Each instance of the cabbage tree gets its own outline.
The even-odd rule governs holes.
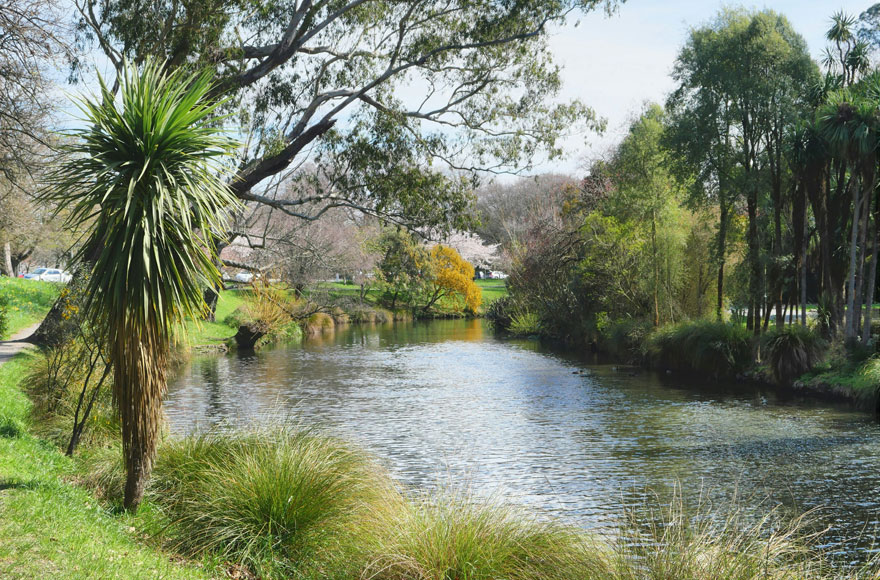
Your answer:
[[[120,417],[126,472],[124,508],[135,511],[141,500],[155,454],[170,351],[186,317],[198,318],[204,310],[203,287],[219,280],[209,236],[212,229],[224,227],[226,213],[236,201],[225,182],[221,160],[231,151],[235,143],[220,135],[212,122],[218,105],[207,97],[213,86],[209,74],[164,73],[161,64],[149,61],[139,69],[127,64],[120,75],[118,95],[101,82],[97,99],[80,102],[85,127],[76,131],[44,197],[69,213],[67,225],[87,231],[78,258],[90,271],[86,287],[85,312],[106,341],[114,379],[114,401]]]

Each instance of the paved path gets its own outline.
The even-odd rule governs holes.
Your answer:
[[[39,326],[39,322],[16,333],[8,340],[4,341],[0,341],[0,365],[1,365],[26,348],[32,348],[35,346],[26,341],[36,330]]]

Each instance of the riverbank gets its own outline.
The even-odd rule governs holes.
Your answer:
[[[314,431],[282,429],[166,439],[160,450],[147,500],[135,516],[117,510],[120,474],[113,450],[88,450],[84,460],[66,458],[50,444],[29,434],[29,401],[15,385],[31,363],[26,354],[0,368],[0,415],[7,426],[0,435],[0,576],[7,578],[266,578],[429,580],[448,578],[532,580],[633,580],[647,573],[654,577],[708,580],[870,578],[874,569],[864,568],[840,574],[830,569],[819,553],[806,552],[795,527],[748,526],[733,518],[719,528],[698,524],[676,506],[659,508],[657,521],[623,526],[620,533],[628,540],[617,543],[505,502],[478,499],[454,492],[436,494],[401,489],[372,457],[352,445]],[[101,500],[88,490],[101,487]]]
[[[603,324],[586,339],[561,341],[571,349],[576,345],[607,356],[616,362],[707,381],[733,381],[758,384],[785,394],[794,393],[826,401],[847,404],[859,410],[876,411],[880,402],[880,355],[871,348],[844,345],[841,341],[825,341],[814,328],[789,325],[780,328],[772,327],[760,337],[756,337],[741,324],[708,320],[697,320],[656,328],[647,320],[625,319]],[[519,313],[492,321],[508,336],[532,336],[552,341],[560,339],[548,338],[537,317]]]

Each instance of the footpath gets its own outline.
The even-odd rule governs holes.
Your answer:
[[[39,328],[39,322],[16,333],[8,340],[4,341],[0,341],[0,365],[6,362],[20,352],[28,348],[32,348],[35,346],[26,340]]]

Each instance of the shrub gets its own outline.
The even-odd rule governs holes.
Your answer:
[[[515,306],[515,302],[513,297],[509,295],[498,299],[491,303],[486,312],[486,318],[489,323],[496,331],[505,332],[509,329],[512,321],[512,313]]]
[[[753,360],[752,334],[745,328],[736,324],[714,321],[694,321],[666,327],[657,330],[648,338],[648,351],[651,361],[654,365],[670,369],[705,374],[716,378],[731,377],[745,369]]]
[[[816,363],[820,361],[827,348],[827,342],[816,332],[809,328],[798,325],[790,325],[779,329],[772,329],[764,338],[765,353],[773,376],[777,383],[787,385],[792,383],[795,379],[811,370]]]
[[[512,336],[525,336],[540,335],[542,331],[541,321],[539,315],[535,312],[527,310],[523,310],[513,314],[508,331]]]
[[[650,321],[634,319],[621,319],[608,324],[600,330],[601,342],[600,346],[605,352],[620,360],[632,364],[639,363],[644,359],[646,347],[646,341],[653,327]]]

